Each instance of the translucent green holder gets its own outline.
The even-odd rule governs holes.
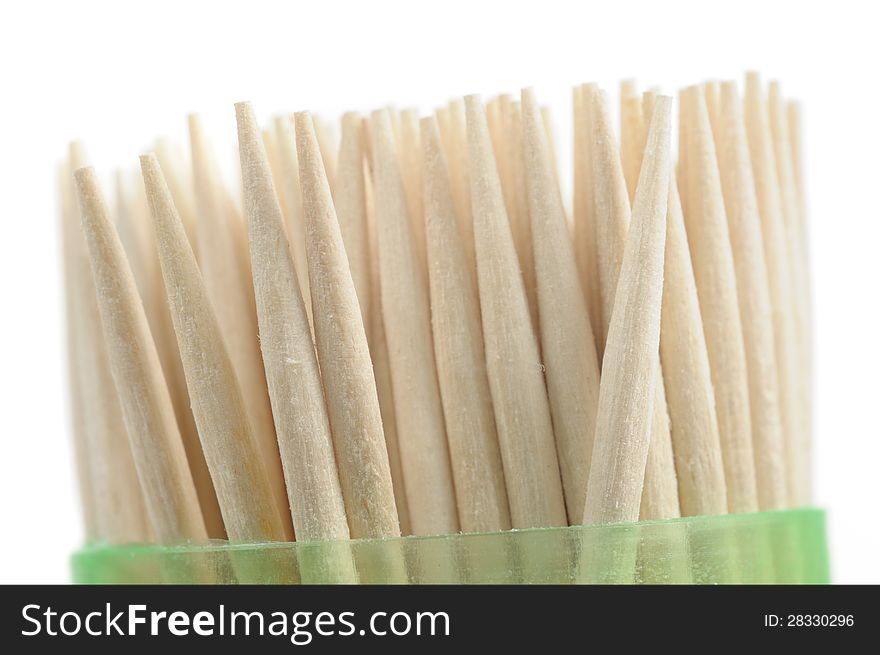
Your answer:
[[[478,583],[490,584],[563,583],[826,583],[830,581],[824,512],[813,507],[783,511],[641,522],[629,524],[515,530],[504,532],[335,542],[231,544],[219,541],[204,545],[157,546],[145,545],[87,546],[72,557],[73,578],[76,583],[248,583],[279,584],[322,583]]]

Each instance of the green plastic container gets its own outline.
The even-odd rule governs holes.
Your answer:
[[[826,583],[830,581],[824,511],[807,508],[784,511],[608,525],[516,530],[504,532],[337,542],[234,544],[218,542],[202,545],[158,546],[147,545],[89,546],[72,556],[73,580],[79,583],[263,583],[286,584],[313,583],[562,583]]]

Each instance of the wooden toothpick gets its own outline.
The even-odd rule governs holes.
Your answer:
[[[798,443],[796,450],[798,457],[795,474],[796,486],[793,502],[798,506],[808,505],[811,497],[810,481],[811,477],[812,406],[811,395],[811,331],[810,320],[811,306],[806,238],[792,163],[787,118],[779,83],[772,80],[769,85],[767,102],[769,113],[771,133],[786,234],[790,246],[789,255],[794,310],[800,367],[797,390],[800,408],[797,437]]]
[[[754,456],[750,419],[748,377],[733,258],[713,138],[702,87],[694,86],[683,91],[681,97],[683,111],[681,129],[684,148],[681,153],[683,174],[686,178],[682,200],[710,363],[723,454],[730,512],[754,512],[758,509]]]
[[[580,525],[593,446],[599,385],[599,369],[586,302],[581,286],[573,248],[536,99],[531,89],[523,89],[522,96],[524,158],[536,271],[541,341],[550,406],[569,522]]]
[[[690,253],[678,191],[673,177],[670,182],[667,221],[660,347],[678,484],[681,515],[686,516],[726,514],[729,509],[709,361]]]
[[[288,507],[284,473],[282,468],[258,334],[254,290],[248,258],[239,256],[235,220],[227,212],[225,192],[198,115],[190,115],[189,124],[194,181],[200,222],[198,232],[199,267],[207,294],[215,313],[239,383],[256,440],[277,505],[286,512]]]
[[[638,520],[652,427],[654,398],[658,377],[658,357],[667,201],[671,162],[670,141],[671,98],[657,97],[636,192],[632,221],[627,237],[611,318],[600,386],[596,433],[587,488],[584,522],[590,524]]]
[[[412,529],[418,535],[449,533],[458,529],[458,519],[441,402],[433,351],[429,303],[409,218],[394,143],[391,123],[387,111],[380,110],[371,117],[379,267],[383,314],[391,368],[400,449]]]
[[[135,255],[135,246],[126,241],[126,234],[120,225],[120,236],[141,295],[147,319],[159,357],[174,410],[208,535],[211,539],[225,539],[227,535],[216,495],[191,409],[191,405],[176,337],[166,298],[165,286],[160,267],[150,212],[141,174],[138,169],[133,176],[134,185],[129,196],[131,220],[137,226],[135,238],[142,238],[143,258]]]
[[[504,468],[513,526],[519,528],[566,524],[566,516],[550,412],[535,335],[532,330],[527,299],[491,145],[485,111],[479,96],[467,96],[466,103],[471,197],[480,304],[488,373]]]
[[[621,127],[620,146],[620,157],[629,200],[633,200],[641,166],[647,126],[647,119],[644,114],[642,101],[635,80],[626,80],[621,83],[620,90],[620,123]]]
[[[591,142],[594,213],[599,266],[599,289],[602,307],[599,346],[600,357],[606,348],[605,341],[610,325],[631,218],[630,206],[620,153],[610,125],[610,113],[604,93],[597,90],[592,96],[592,137]],[[656,382],[652,407],[651,436],[640,515],[642,519],[674,518],[680,513],[669,423],[662,372],[658,362],[658,378]],[[636,139],[631,145],[630,157],[637,157],[644,150]]]
[[[486,368],[477,297],[455,216],[452,190],[445,158],[442,153],[435,118],[426,118],[421,120],[421,133],[427,246],[434,348],[447,431],[460,525],[463,532],[485,532],[510,528],[510,514]]]
[[[788,240],[787,242],[768,114],[760,78],[753,72],[746,76],[744,104],[747,135],[766,259],[773,323],[773,332],[779,383],[781,414],[785,436],[787,495],[789,502],[796,502],[798,491],[797,473],[799,465],[800,398],[797,393],[800,373],[797,345],[797,329],[794,311]]]
[[[236,542],[290,540],[293,535],[289,511],[277,504],[227,348],[190,246],[155,156],[145,155],[140,158],[145,187],[156,232],[156,240],[173,320],[199,435],[215,488],[229,538]]]
[[[97,297],[111,369],[124,416],[126,429],[153,530],[160,543],[175,543],[206,540],[207,534],[168,391],[143,308],[120,241],[112,226],[93,169],[85,168],[77,171],[75,176],[84,230],[90,254],[95,284],[102,291]]]
[[[506,160],[507,177],[501,180],[510,186],[505,195],[508,200],[507,211],[528,302],[533,330],[537,336],[541,330],[538,318],[537,291],[528,199],[526,189],[526,174],[523,156],[523,122],[521,105],[505,96],[505,100],[501,105],[502,110],[503,138],[503,155]]]
[[[592,195],[601,308],[600,322],[597,328],[597,350],[601,361],[605,350],[608,332],[631,216],[631,210],[621,158],[622,154],[611,128],[607,97],[598,89],[592,96],[591,111],[592,123],[591,138],[591,175],[594,186]]]
[[[81,304],[78,299],[79,291],[76,281],[76,259],[79,253],[76,199],[73,187],[71,164],[66,161],[59,165],[59,190],[62,238],[62,263],[64,275],[64,291],[65,307],[68,387],[73,438],[73,447],[86,543],[93,543],[97,538],[97,504],[91,479],[90,464],[94,455],[90,450],[88,438],[87,413],[84,388],[80,383],[79,356],[79,343],[82,337],[78,314]]]
[[[773,323],[766,262],[756,195],[740,98],[734,82],[724,82],[720,87],[714,133],[733,257],[748,375],[749,401],[759,508],[763,510],[783,509],[786,505],[786,477],[784,457],[784,432],[780,407],[778,374],[773,337]]]
[[[604,351],[604,335],[601,300],[594,200],[594,185],[592,167],[592,117],[593,97],[598,91],[594,84],[587,84],[573,88],[574,180],[573,229],[575,252],[587,305],[597,344],[597,352]],[[601,368],[601,355],[598,359]]]
[[[295,114],[297,147],[306,231],[306,240],[318,359],[321,369],[346,511],[352,538],[388,537],[400,534],[381,416],[366,337],[356,294],[310,114],[304,112]]]
[[[314,346],[290,248],[285,234],[283,216],[277,200],[266,154],[259,139],[259,129],[250,103],[238,103],[236,107],[245,206],[248,223],[256,307],[259,321],[260,342],[284,470],[290,509],[298,541],[347,539],[349,534],[344,503],[337,471],[328,416]]]
[[[298,282],[310,324],[313,325],[313,321],[305,240],[305,230],[296,146],[292,117],[280,116],[275,119],[275,131],[278,141],[278,150],[282,175],[282,186],[285,202],[287,232],[294,259]]]
[[[71,207],[67,217],[69,234],[72,313],[71,317],[74,322],[72,352],[74,358],[71,363],[80,395],[85,463],[85,473],[94,513],[91,537],[100,542],[115,544],[147,541],[149,529],[142,493],[138,482],[118,394],[115,387],[101,322],[99,303],[87,245],[77,224],[82,208]],[[75,145],[71,147],[71,161],[75,166],[84,158]]]
[[[394,407],[393,389],[381,301],[381,288],[378,272],[378,250],[372,182],[369,173],[369,154],[364,166],[365,184],[365,198],[368,239],[371,263],[370,270],[370,298],[371,316],[370,323],[366,326],[380,410],[393,486],[394,497],[398,514],[401,534],[406,535],[412,534],[408,508]],[[367,141],[368,130],[367,119],[363,123],[364,140]]]
[[[353,281],[355,287],[364,325],[370,325],[372,307],[370,301],[371,265],[366,205],[365,158],[364,132],[361,118],[357,113],[349,112],[342,116],[342,129],[335,201],[336,211]]]

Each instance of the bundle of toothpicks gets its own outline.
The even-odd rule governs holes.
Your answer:
[[[391,108],[342,115],[338,129],[303,111],[259,125],[250,103],[235,104],[242,184],[229,188],[198,114],[188,117],[188,149],[161,139],[133,171],[117,172],[113,189],[103,188],[77,143],[60,169],[73,431],[87,540],[97,544],[312,541],[432,535],[766,511],[810,503],[811,314],[799,107],[750,72],[741,93],[736,82],[709,82],[681,90],[675,119],[672,98],[623,82],[616,117],[607,93],[593,83],[573,89],[573,195],[564,198],[550,115],[531,89],[485,101],[472,94],[427,114]]]

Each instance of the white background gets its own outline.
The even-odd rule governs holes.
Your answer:
[[[55,181],[55,167],[71,138],[82,138],[102,174],[117,166],[136,167],[138,154],[160,133],[184,138],[186,112],[201,111],[232,168],[235,127],[232,103],[252,99],[262,120],[280,110],[315,109],[330,117],[345,109],[367,110],[390,102],[427,111],[454,95],[477,92],[487,95],[531,85],[554,112],[560,152],[569,171],[570,87],[579,82],[597,81],[616,96],[618,80],[629,76],[674,94],[680,86],[710,78],[739,78],[747,68],[781,80],[785,92],[804,101],[816,323],[816,502],[829,510],[834,579],[838,582],[880,582],[880,474],[878,270],[880,265],[877,189],[880,184],[876,20],[869,2],[563,2],[380,2],[177,2],[97,3],[80,0],[72,3],[4,2],[0,11],[0,220],[2,307],[0,348],[0,582],[62,582],[68,580],[68,556],[81,542],[66,406]]]

